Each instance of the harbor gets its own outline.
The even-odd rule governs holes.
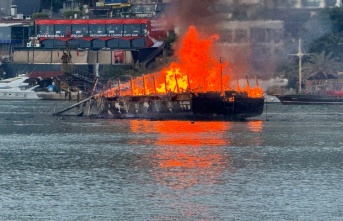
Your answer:
[[[343,128],[342,106],[343,102],[343,48],[341,43],[343,14],[342,0],[287,0],[281,1],[181,0],[0,0],[0,175],[0,220],[82,220],[103,221],[116,220],[181,221],[320,220],[343,220],[342,186],[343,150],[341,135]]]
[[[265,112],[259,117],[243,122],[206,122],[152,121],[132,119],[116,120],[58,116],[52,118],[51,113],[55,107],[68,107],[71,103],[61,100],[39,100],[37,101],[4,101],[0,107],[0,147],[1,168],[3,172],[0,197],[7,201],[0,204],[1,218],[9,220],[38,219],[44,217],[72,220],[112,220],[114,215],[119,220],[147,219],[180,220],[232,220],[238,217],[242,220],[273,220],[277,219],[292,220],[323,220],[330,216],[332,220],[339,220],[342,215],[341,191],[335,191],[341,186],[342,174],[342,147],[340,141],[340,132],[343,128],[343,117],[339,105],[329,107],[321,105],[297,105],[267,104],[267,121]]]

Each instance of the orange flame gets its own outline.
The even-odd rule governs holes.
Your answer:
[[[111,88],[102,94],[107,97],[122,95],[137,95],[162,94],[170,92],[179,93],[190,91],[195,92],[219,92],[225,90],[232,90],[229,85],[231,68],[228,62],[221,62],[221,59],[215,59],[210,52],[212,48],[213,42],[219,38],[218,35],[214,35],[207,39],[201,39],[195,27],[191,26],[183,38],[179,49],[176,54],[178,61],[171,63],[169,67],[162,69],[161,71],[133,79],[129,83],[121,84],[117,87]],[[244,90],[237,84],[237,92],[246,92],[249,97],[263,97],[263,90],[258,87],[250,88],[248,85]],[[225,68],[226,73],[222,74]]]

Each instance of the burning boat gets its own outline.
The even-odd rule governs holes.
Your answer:
[[[250,88],[249,84],[243,89],[237,84],[236,89],[232,89],[229,85],[229,74],[223,75],[223,69],[231,70],[228,63],[223,63],[221,59],[214,59],[210,53],[211,43],[219,37],[213,36],[208,39],[199,39],[198,34],[195,27],[190,27],[189,31],[182,40],[180,49],[177,52],[178,62],[173,62],[170,66],[165,68],[158,72],[134,78],[129,75],[127,81],[121,81],[118,77],[116,85],[110,80],[108,89],[99,92],[92,97],[99,108],[98,117],[107,118],[131,118],[152,119],[165,120],[163,119],[186,120],[228,120],[243,119],[262,115],[264,104],[263,90],[258,87]]]
[[[103,108],[99,116],[107,118],[137,118],[163,120],[168,119],[191,120],[227,120],[244,119],[261,115],[263,111],[264,99],[262,98],[249,98],[245,92],[227,91],[222,93],[216,92],[195,93],[191,92],[183,93],[171,93],[160,95],[125,96],[117,96],[105,99]]]
[[[140,77],[134,79],[130,77],[130,81],[122,84],[119,79],[115,87],[99,94],[100,99],[103,99],[103,106],[100,116],[114,118],[137,118],[160,119],[192,119],[197,120],[201,119],[218,120],[242,119],[261,115],[263,111],[264,101],[262,89],[246,87],[242,90],[238,85],[236,91],[225,85],[229,83],[229,76],[223,76],[222,69],[229,65],[222,62],[220,57],[219,62],[211,56],[210,51],[212,41],[217,39],[217,35],[204,40],[199,39],[198,34],[195,27],[191,27],[182,42],[182,46],[178,52],[179,62],[174,62],[168,67],[159,72]]]

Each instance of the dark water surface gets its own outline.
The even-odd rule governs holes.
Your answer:
[[[343,106],[284,106],[280,104],[267,105],[267,113],[259,118],[244,122],[194,122],[90,119],[82,117],[52,117],[54,108],[61,109],[71,104],[63,101],[1,101],[0,108],[0,220],[183,220],[343,220]]]

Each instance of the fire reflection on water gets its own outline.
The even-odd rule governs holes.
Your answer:
[[[140,132],[145,131],[147,134],[152,132],[157,133],[154,143],[157,147],[153,151],[148,157],[152,163],[152,167],[157,168],[151,171],[153,177],[161,183],[166,186],[179,189],[189,187],[199,183],[206,183],[214,181],[221,175],[226,168],[230,167],[230,156],[225,155],[223,147],[231,144],[222,136],[230,129],[230,123],[226,122],[195,122],[195,123],[180,121],[132,121],[131,126],[132,132]]]
[[[251,132],[262,132],[262,127],[263,123],[260,119],[259,121],[251,121],[247,122],[248,127]]]
[[[182,146],[201,146],[208,145],[213,146],[230,145],[230,141],[224,139],[223,135],[230,130],[230,122],[197,122],[193,123],[184,121],[157,121],[131,120],[130,125],[131,131],[135,133],[156,133],[159,135],[154,143],[159,146],[166,146],[170,145],[179,147]]]
[[[152,176],[159,182],[168,187],[179,189],[190,187],[199,184],[212,184],[219,182],[221,175],[225,172],[234,172],[231,161],[232,156],[228,152],[227,148],[231,146],[235,146],[235,142],[240,142],[238,134],[242,134],[242,130],[253,134],[257,134],[262,132],[263,121],[250,121],[241,123],[216,121],[210,122],[165,121],[157,121],[131,120],[130,125],[131,131],[136,134],[147,134],[143,137],[151,137],[151,139],[144,140],[144,144],[151,145],[151,152],[146,156],[149,163],[153,169],[151,171]],[[252,146],[260,144],[259,136],[252,136],[250,141],[246,141]]]
[[[142,131],[149,133],[157,133],[154,143],[156,147],[148,157],[152,165],[155,169],[151,171],[153,177],[161,183],[169,187],[176,188],[183,188],[190,187],[199,183],[203,184],[217,180],[224,170],[230,170],[230,156],[224,153],[223,147],[230,145],[229,141],[224,139],[224,134],[230,130],[230,123],[226,122],[195,122],[195,123],[179,121],[131,121],[131,128],[132,132],[142,133]]]
[[[165,210],[176,211],[184,217],[188,217],[191,220],[195,217],[199,218],[198,214],[214,214],[213,207],[206,201],[207,197],[213,194],[217,194],[218,189],[230,182],[230,176],[226,173],[232,174],[236,172],[236,165],[242,166],[254,160],[260,156],[253,150],[251,154],[235,159],[235,156],[231,154],[230,148],[236,149],[237,143],[244,142],[251,146],[260,144],[259,134],[262,132],[263,121],[235,122],[223,122],[217,121],[211,122],[161,121],[132,120],[130,123],[130,131],[139,137],[147,137],[143,144],[148,146],[148,151],[139,161],[139,167],[147,171],[155,182],[168,189],[157,187],[153,196],[167,198],[170,203],[170,207]],[[206,192],[201,191],[201,186],[208,186],[211,190]],[[242,141],[242,137],[250,137],[251,139]],[[188,203],[190,198],[193,203]],[[165,221],[165,216],[160,218]]]

